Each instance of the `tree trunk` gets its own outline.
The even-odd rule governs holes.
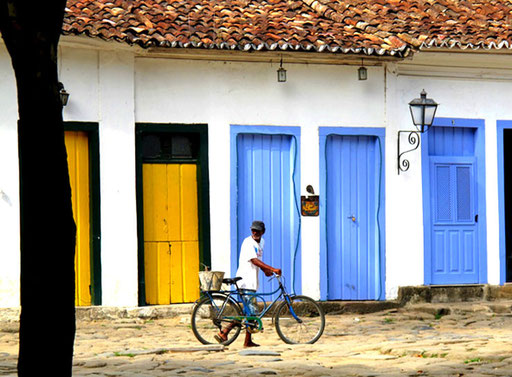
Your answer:
[[[20,175],[21,289],[20,343],[18,365],[18,376],[35,376],[45,372],[57,376],[71,376],[75,325],[74,253],[76,229],[72,214],[71,193],[64,140],[61,103],[58,91],[57,62],[57,51],[66,0],[29,2],[17,0],[1,0],[0,5],[0,29],[11,58],[17,84],[19,113],[18,132]]]

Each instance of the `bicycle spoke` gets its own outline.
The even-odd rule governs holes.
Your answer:
[[[191,323],[194,334],[199,341],[204,344],[214,344],[219,342],[214,338],[222,330],[229,329],[227,340],[221,343],[227,345],[234,341],[240,332],[240,323],[236,318],[242,316],[239,307],[231,301],[226,300],[226,296],[220,295],[213,295],[210,297],[206,297],[197,304],[193,309]]]
[[[285,302],[277,309],[275,326],[279,336],[287,343],[293,344],[302,343],[314,343],[319,339],[323,332],[325,324],[325,319],[324,314],[318,303],[306,296],[296,296],[291,299],[291,307]]]

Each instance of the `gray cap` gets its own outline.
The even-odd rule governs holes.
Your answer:
[[[250,229],[252,230],[263,231],[261,232],[265,231],[265,224],[261,221],[253,221]]]

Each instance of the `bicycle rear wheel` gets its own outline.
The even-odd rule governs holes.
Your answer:
[[[310,344],[314,343],[320,338],[323,333],[325,325],[325,316],[323,310],[317,302],[306,296],[292,296],[290,299],[290,304],[285,300],[278,308],[275,315],[275,327],[278,335],[285,343],[292,344]]]
[[[220,344],[229,345],[237,338],[241,329],[240,322],[234,318],[242,316],[240,307],[231,299],[228,296],[220,294],[212,294],[201,299],[195,306],[192,312],[191,323],[193,333],[200,342],[204,344],[215,344],[220,343],[214,338],[222,330],[229,328],[227,340]]]

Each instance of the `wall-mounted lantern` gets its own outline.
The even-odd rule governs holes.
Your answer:
[[[433,99],[427,98],[427,94],[424,89],[420,94],[420,98],[416,98],[409,103],[410,110],[413,122],[416,127],[420,133],[426,132],[432,124],[433,122],[438,105]]]
[[[419,147],[420,143],[421,134],[426,133],[433,123],[438,104],[432,99],[427,98],[427,94],[424,89],[420,94],[420,98],[417,98],[409,102],[409,106],[412,119],[417,131],[398,131],[398,141],[397,145],[398,153],[397,163],[398,167],[398,175],[402,171],[404,172],[408,170],[410,166],[409,160],[402,158],[404,154],[414,151]],[[407,134],[407,140],[411,148],[402,152],[400,146],[402,134]]]
[[[358,70],[358,79],[362,81],[363,80],[367,80],[368,76],[367,69],[363,66],[361,66]]]
[[[286,82],[287,78],[287,74],[286,70],[282,67],[282,58],[281,58],[279,70],[278,68],[277,73],[277,78],[278,82]]]
[[[368,76],[367,68],[365,67],[364,66],[364,62],[362,59],[362,63],[361,66],[358,70],[358,78],[360,81],[365,80],[367,80]]]
[[[68,102],[69,97],[69,93],[66,91],[62,82],[58,82],[58,86],[60,99],[62,104],[62,106],[66,106]]]

